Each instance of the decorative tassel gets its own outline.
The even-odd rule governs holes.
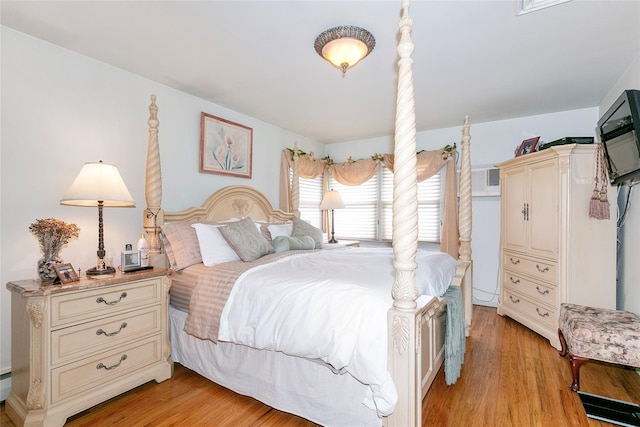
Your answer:
[[[603,149],[601,144],[597,144],[596,157],[596,171],[594,179],[595,184],[589,205],[589,217],[597,219],[606,220],[610,219],[610,205],[607,198],[607,173],[604,161],[605,161]]]
[[[606,189],[604,189],[600,191],[600,197],[599,201],[600,209],[600,214],[599,219],[610,219],[610,205],[607,198],[607,194]]]
[[[597,188],[594,190],[590,200],[589,207],[589,216],[592,218],[598,218],[599,214],[600,206],[600,194]]]
[[[608,182],[607,171],[605,163],[604,151],[602,145],[603,144],[599,144],[598,155],[599,155],[600,171],[601,172],[600,181],[601,185],[600,192],[601,219],[610,219],[610,206],[609,202],[607,198]]]

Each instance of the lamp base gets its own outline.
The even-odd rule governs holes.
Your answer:
[[[115,274],[116,270],[112,267],[106,267],[105,269],[99,270],[98,271],[97,267],[93,267],[88,269],[85,272],[87,276],[92,276],[108,274]]]
[[[332,244],[339,243],[337,242],[339,241],[334,238],[333,238],[329,240],[328,243]]]

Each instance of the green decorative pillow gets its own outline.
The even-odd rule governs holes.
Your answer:
[[[245,219],[223,226],[218,229],[229,245],[238,255],[242,261],[248,262],[256,260],[263,256],[273,252],[273,247],[259,231],[254,222],[249,217]]]
[[[278,236],[273,239],[272,243],[276,253],[289,250],[308,250],[315,249],[315,242],[311,236],[302,236],[296,237],[282,236]]]
[[[308,236],[312,237],[315,243],[315,249],[321,249],[323,241],[323,235],[321,230],[308,223],[307,222],[296,217],[292,219],[293,223],[292,236],[297,237],[304,236]]]

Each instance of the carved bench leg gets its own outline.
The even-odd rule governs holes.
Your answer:
[[[567,347],[565,339],[561,330],[562,329],[558,329],[558,333],[559,339],[561,346],[561,350],[559,353],[559,354],[561,357],[565,357],[567,354]]]
[[[575,392],[579,391],[580,387],[580,379],[579,374],[580,368],[582,364],[590,359],[578,356],[569,355],[569,359],[571,367],[572,375],[572,384],[570,385],[570,389]]]
[[[580,368],[582,364],[590,359],[582,357],[569,354],[569,360],[571,368],[572,374],[572,382],[569,388],[575,392],[579,391],[580,387],[580,381],[579,374]],[[561,349],[559,353],[560,357],[565,357],[568,353],[568,347],[565,339],[561,330],[558,328],[558,334],[561,346]]]

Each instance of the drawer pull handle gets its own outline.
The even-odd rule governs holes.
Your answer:
[[[517,304],[518,303],[521,301],[518,299],[514,299],[513,296],[510,295],[509,297],[512,302]]]
[[[96,369],[100,369],[111,370],[117,368],[122,362],[123,361],[127,359],[127,355],[125,354],[124,354],[120,357],[120,361],[116,364],[110,367],[105,366],[103,363],[99,363],[96,367]]]
[[[514,279],[514,278],[510,276],[510,281],[514,284],[516,284],[520,283],[520,279]]]
[[[539,286],[536,286],[536,290],[542,295],[546,295],[549,294],[549,290],[547,289],[546,289],[543,291],[541,291]]]
[[[549,267],[547,265],[545,268],[541,268],[537,263],[536,266],[536,267],[539,272],[543,273],[549,271]]]
[[[127,294],[126,292],[122,292],[119,299],[114,301],[108,302],[103,298],[102,297],[98,297],[96,300],[96,303],[104,303],[108,305],[114,305],[118,303],[124,298],[128,295]]]
[[[538,309],[540,308],[536,308],[536,311],[540,317],[549,317],[549,312],[541,313],[542,312]]]
[[[127,328],[127,323],[125,322],[123,322],[118,330],[110,333],[105,332],[103,329],[99,329],[96,331],[96,335],[100,335],[103,334],[108,337],[110,337],[116,335],[122,331],[126,326]]]
[[[521,262],[520,261],[519,259],[514,260],[514,259],[510,257],[509,259],[512,264],[517,265]]]

